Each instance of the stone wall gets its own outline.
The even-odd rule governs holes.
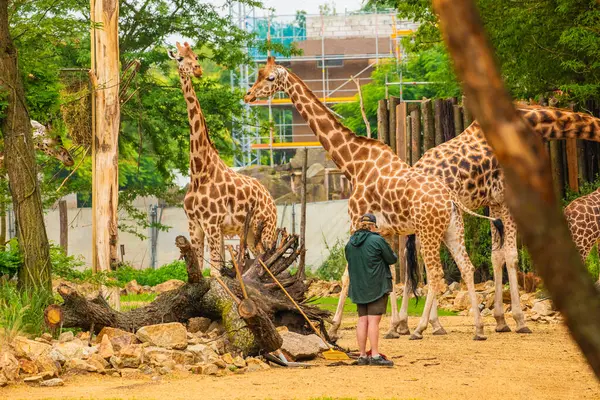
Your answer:
[[[350,15],[316,16],[308,17],[306,21],[308,39],[320,38],[322,35],[321,30],[323,24],[324,26],[324,36],[337,38],[348,37],[363,37],[390,36],[393,31],[393,18],[392,14],[359,14],[357,15]],[[411,21],[396,20],[397,29],[402,30],[415,30],[419,25]]]

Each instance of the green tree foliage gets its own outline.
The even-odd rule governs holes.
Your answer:
[[[501,66],[505,81],[513,96],[520,98],[528,98],[560,89],[564,91],[568,99],[578,101],[597,96],[600,92],[599,76],[600,72],[600,32],[598,28],[600,20],[600,4],[593,0],[533,0],[513,1],[479,0],[477,2],[484,25]],[[401,17],[420,22],[420,26],[414,37],[404,42],[410,52],[419,52],[441,44],[441,39],[436,17],[431,8],[431,0],[370,0],[369,5],[396,7]]]

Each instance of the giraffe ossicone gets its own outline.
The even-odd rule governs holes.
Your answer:
[[[176,51],[168,51],[169,57],[177,61],[181,86],[186,103],[190,129],[190,183],[184,199],[184,209],[188,218],[190,237],[201,268],[204,260],[204,240],[206,236],[210,251],[211,274],[218,274],[223,262],[222,242],[225,236],[241,235],[246,216],[252,209],[253,215],[248,243],[253,252],[272,246],[275,239],[277,216],[273,198],[267,190],[258,180],[235,172],[222,161],[210,138],[206,122],[191,80],[192,76],[201,77],[202,69],[198,62],[198,58],[187,41],[183,46],[178,42]]]
[[[466,208],[439,178],[411,168],[393,153],[389,147],[377,140],[358,136],[342,125],[331,112],[306,85],[299,77],[278,64],[270,56],[265,67],[259,70],[257,80],[245,97],[245,102],[251,102],[261,97],[269,97],[279,91],[285,91],[299,112],[338,167],[352,183],[353,189],[349,202],[349,211],[352,227],[356,227],[361,216],[368,212],[376,214],[382,231],[403,235],[416,233],[420,241],[430,287],[421,321],[411,337],[419,340],[426,328],[438,295],[444,293],[446,285],[444,281],[439,251],[442,241],[446,244],[457,263],[467,286],[472,304],[475,326],[475,340],[485,339],[474,286],[474,268],[469,259],[465,249],[462,211],[499,223],[495,219],[477,215]],[[348,290],[347,270],[342,280],[343,287],[330,335],[335,338],[341,322],[343,306]],[[392,322],[388,337],[398,336],[399,319],[395,293],[389,294],[392,307]],[[441,326],[433,328],[438,332]]]

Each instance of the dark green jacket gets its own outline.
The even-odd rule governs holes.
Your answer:
[[[378,299],[392,290],[392,277],[390,266],[397,262],[397,257],[382,236],[376,233],[365,230],[359,230],[353,234],[345,248],[345,254],[348,265],[350,282],[349,291],[349,296],[355,304],[364,304],[369,303]]]

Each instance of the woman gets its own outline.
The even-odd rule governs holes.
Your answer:
[[[349,289],[349,297],[357,306],[359,318],[357,328],[357,338],[360,354],[357,364],[362,365],[393,366],[393,362],[382,357],[378,351],[379,327],[382,316],[386,311],[389,294],[393,289],[390,265],[397,263],[397,256],[382,236],[377,233],[376,217],[369,213],[362,216],[358,228],[351,237],[345,248],[345,252],[348,268],[350,284]],[[366,347],[367,337],[371,346],[371,357],[367,356]]]

